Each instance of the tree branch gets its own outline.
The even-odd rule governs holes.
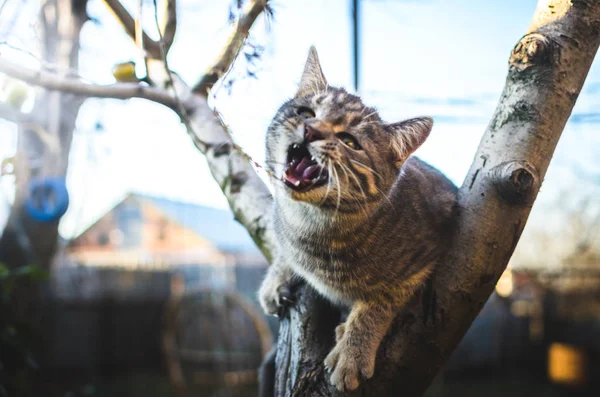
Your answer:
[[[459,193],[458,203],[459,209],[450,253],[436,269],[431,279],[409,307],[395,321],[378,352],[375,376],[362,384],[357,392],[340,394],[329,383],[329,377],[323,368],[323,359],[333,346],[334,325],[314,321],[313,313],[328,310],[326,319],[340,316],[306,286],[301,289],[297,304],[281,324],[279,338],[275,379],[276,396],[421,396],[438,371],[454,350],[491,294],[498,279],[506,267],[524,227],[557,143],[581,89],[600,42],[600,3],[582,0],[540,0],[530,29],[512,51],[506,84],[496,111],[483,137],[473,163]]]
[[[132,40],[136,41],[136,24],[134,19],[119,0],[103,0],[116,19],[121,25],[124,30]],[[161,59],[161,51],[159,43],[153,40],[144,32],[142,32],[142,41],[144,50],[149,57],[155,59]]]
[[[234,214],[236,220],[244,226],[269,262],[274,251],[275,238],[271,226],[273,199],[267,187],[257,173],[246,155],[236,147],[226,127],[210,108],[205,97],[196,93],[192,93],[191,89],[183,84],[177,75],[173,75],[176,88],[180,98],[184,98],[186,113],[180,116],[185,120],[188,131],[195,145],[206,157],[207,163],[214,178],[221,188]]]
[[[210,109],[206,99],[208,91],[194,91],[176,74],[172,73],[168,66],[165,49],[160,59],[147,63],[149,76],[156,85],[172,90],[177,105],[174,109],[181,117],[194,144],[206,157],[208,165],[214,177],[228,200],[236,219],[244,226],[268,260],[272,257],[274,238],[271,226],[272,197],[269,191],[252,166],[253,162],[234,141],[227,128],[222,122],[217,112]],[[248,6],[238,21],[237,26],[221,56],[216,63],[227,70],[235,59],[252,24],[266,6],[267,0],[254,0]],[[174,15],[176,4],[172,1],[170,13]],[[161,42],[166,45],[170,39],[161,37]],[[175,26],[172,20],[171,28],[174,32]],[[166,31],[169,26],[167,15]],[[216,80],[220,76],[215,74]]]
[[[270,225],[272,202],[271,194],[244,154],[236,149],[231,137],[216,115],[211,111],[204,96],[192,93],[191,89],[175,74],[168,74],[174,80],[173,89],[178,95],[172,95],[163,90],[138,84],[130,84],[122,83],[104,86],[91,84],[43,71],[36,71],[24,68],[0,57],[0,72],[30,84],[50,89],[91,97],[122,99],[143,98],[169,107],[181,116],[196,147],[205,154],[210,170],[225,195],[236,218],[247,230],[267,259],[271,258],[274,245],[274,237]]]
[[[163,14],[164,16],[161,21],[161,25],[159,28],[162,33],[162,38],[164,45],[165,52],[168,53],[174,41],[175,35],[177,28],[177,11],[176,0],[165,0],[165,9]]]
[[[264,11],[267,6],[268,0],[251,0],[244,10],[242,14],[238,19],[225,47],[214,63],[210,66],[202,77],[193,88],[193,92],[201,95],[206,96],[212,87],[229,69],[242,48],[252,26],[260,14]]]
[[[175,110],[177,104],[175,98],[164,90],[136,83],[121,83],[109,85],[100,85],[87,83],[80,80],[62,76],[56,73],[48,72],[41,70],[34,70],[23,67],[0,57],[0,72],[14,78],[35,86],[39,86],[51,90],[55,90],[90,97],[121,99],[142,98],[161,104]]]

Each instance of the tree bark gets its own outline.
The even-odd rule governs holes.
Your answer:
[[[262,390],[274,390],[276,396],[420,396],[455,348],[491,294],[519,239],[561,133],[575,103],[600,42],[600,2],[588,0],[540,0],[528,32],[513,49],[509,62],[509,73],[499,104],[482,140],[458,197],[459,212],[450,252],[412,302],[396,319],[378,352],[375,376],[354,392],[342,394],[333,390],[322,362],[333,345],[333,330],[344,314],[322,300],[309,286],[299,286],[297,302],[282,320],[275,363],[266,363],[264,372],[273,374],[274,384],[263,384]],[[158,85],[163,90],[174,89],[172,107],[180,115],[198,149],[205,154],[211,171],[228,199],[235,216],[247,229],[267,258],[271,257],[274,245],[273,231],[270,225],[272,197],[253,168],[249,159],[233,142],[228,130],[208,107],[204,90],[192,89],[169,71]],[[99,92],[106,98],[113,91],[123,97],[123,92],[71,81],[77,87]],[[234,40],[229,54],[236,54],[244,41]],[[227,69],[235,57],[228,57],[219,71]],[[54,89],[72,90],[73,85],[55,85]]]
[[[329,377],[323,367],[323,360],[333,346],[334,329],[341,314],[325,302],[307,286],[300,287],[297,303],[281,322],[277,352],[275,382],[275,396],[421,396],[462,338],[492,292],[498,279],[506,267],[522,232],[559,138],[579,94],[600,42],[600,3],[596,1],[540,0],[528,32],[517,44],[511,53],[507,81],[495,113],[483,137],[473,163],[459,192],[459,210],[451,251],[413,302],[395,321],[378,352],[375,376],[353,393],[339,393],[329,383]]]
[[[66,177],[70,147],[79,109],[86,97],[67,92],[38,90],[37,97],[29,120],[20,124],[15,168],[16,180],[16,188],[15,201],[6,227],[0,239],[0,261],[13,268],[34,263],[44,268],[48,268],[55,253],[58,239],[58,221],[48,222],[39,222],[32,219],[24,210],[24,201],[28,193],[27,185],[32,177]],[[83,23],[87,20],[86,9],[86,0],[44,0],[41,5],[40,23],[42,39],[42,59],[49,64],[56,65],[57,69],[73,71],[78,68],[79,45],[79,36]]]
[[[32,178],[66,177],[70,149],[77,116],[85,97],[68,92],[46,91],[38,88],[33,109],[28,117],[18,120],[18,143],[14,166],[15,180],[15,198],[6,227],[0,237],[0,262],[14,270],[29,265],[36,265],[47,270],[50,266],[58,245],[58,220],[43,223],[34,219],[25,210],[25,200],[29,193],[28,185]],[[87,0],[43,0],[40,6],[41,59],[69,75],[77,69],[80,45],[79,40],[80,30],[87,19],[86,10]],[[43,363],[44,355],[42,341],[46,335],[44,316],[47,312],[43,296],[44,286],[40,281],[34,282],[20,281],[10,295],[9,312],[0,321],[0,329],[4,326],[3,321],[7,321],[18,329],[16,339],[24,341],[22,348],[34,362]],[[42,395],[47,391],[40,380],[45,376],[43,364],[37,369],[19,367],[20,363],[17,359],[15,366],[7,368],[3,376],[8,376],[8,394],[14,386],[16,394],[26,396]],[[13,374],[27,377],[27,387],[21,391],[23,381]]]

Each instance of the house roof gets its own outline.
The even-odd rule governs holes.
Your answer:
[[[185,202],[175,201],[169,199],[140,194],[135,193],[128,196],[153,205],[168,218],[180,225],[193,231],[211,242],[222,251],[234,253],[259,253],[258,249],[245,228],[236,221],[231,211],[218,209]]]

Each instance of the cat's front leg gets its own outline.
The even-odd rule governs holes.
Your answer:
[[[266,314],[273,315],[279,315],[280,311],[286,304],[291,302],[291,284],[293,276],[292,270],[281,260],[275,260],[272,265],[268,268],[266,276],[262,283],[258,293],[260,303]]]
[[[357,388],[361,378],[370,379],[373,375],[377,350],[395,315],[390,305],[372,302],[358,301],[353,304],[347,320],[336,329],[336,344],[325,360],[325,365],[331,372],[330,382],[340,391],[353,390]]]

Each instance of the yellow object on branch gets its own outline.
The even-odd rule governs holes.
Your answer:
[[[135,62],[131,61],[120,63],[114,65],[112,71],[113,76],[118,82],[127,83],[140,82],[135,72]]]
[[[15,158],[13,157],[7,157],[0,162],[0,176],[9,175],[13,175],[14,173],[14,166]]]
[[[11,80],[5,89],[6,93],[5,97],[4,102],[9,105],[15,109],[20,110],[25,102],[29,96],[29,89],[27,85],[19,81]]]

